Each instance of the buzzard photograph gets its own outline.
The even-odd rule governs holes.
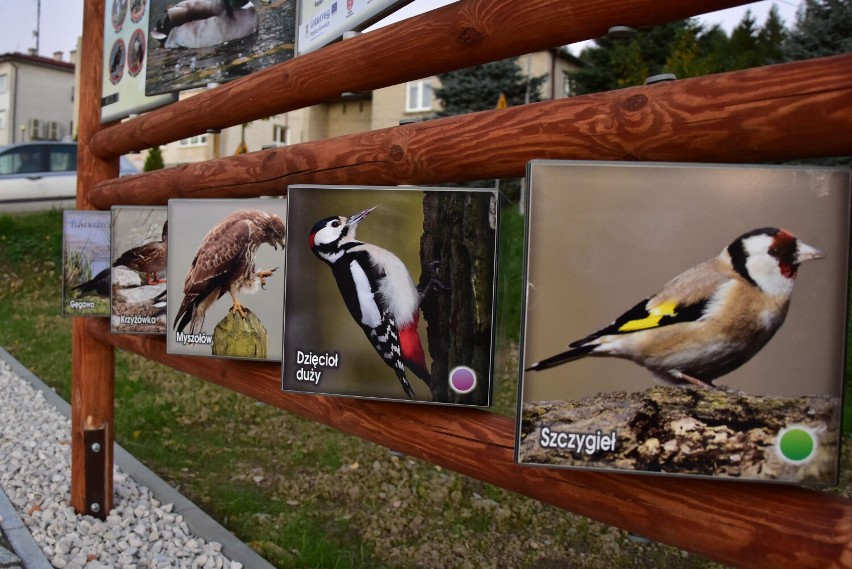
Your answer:
[[[286,204],[284,200],[171,200],[169,206],[170,233],[169,273],[175,276],[169,282],[169,320],[172,331],[167,338],[170,353],[210,355],[216,328],[229,315],[238,325],[251,326],[250,319],[256,318],[268,334],[269,359],[280,359],[281,331],[283,324],[283,280]],[[230,302],[216,302],[228,293]],[[250,301],[244,298],[247,294],[253,294]]]

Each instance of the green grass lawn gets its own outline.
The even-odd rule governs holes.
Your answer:
[[[278,567],[455,567],[460,566],[611,567],[715,567],[712,563],[663,545],[633,543],[623,532],[420,461],[391,453],[386,449],[311,422],[120,350],[116,355],[115,423],[116,441]],[[61,316],[61,212],[0,217],[0,330],[0,344],[69,401],[71,320]],[[502,221],[513,237],[504,241],[504,270],[511,271],[515,288],[505,298],[520,298],[522,219],[508,210]],[[499,383],[495,396],[497,411],[514,414],[515,384],[510,376]],[[520,308],[512,305],[502,312],[516,332]],[[513,349],[502,356],[512,358]]]

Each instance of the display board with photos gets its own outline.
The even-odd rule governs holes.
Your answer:
[[[342,38],[346,32],[362,30],[389,14],[410,3],[413,0],[298,0],[298,32],[296,40],[296,54],[302,55],[320,48]]]
[[[147,52],[149,66],[146,81],[146,95],[155,95],[224,83],[293,58],[296,28],[296,0],[183,0],[176,3],[172,0],[150,0],[150,7]]]
[[[109,316],[111,279],[110,274],[110,211],[63,210],[62,314],[69,316]]]
[[[525,317],[523,323],[516,459],[520,464],[828,485],[837,482],[845,356],[850,225],[850,171],[815,167],[709,165],[534,161],[528,168]]]
[[[273,361],[281,361],[283,318],[285,225],[287,202],[282,199],[225,199],[219,200],[171,199],[168,206],[168,278],[166,286],[168,298],[166,332],[168,353],[185,355],[210,356]]]
[[[107,0],[105,12],[101,112],[101,122],[108,122],[122,119],[132,114],[148,111],[176,100],[177,94],[169,94],[146,96],[147,45],[148,37],[149,0]]]
[[[287,288],[281,387],[286,391],[471,406],[489,406],[491,401],[495,331],[495,296],[498,219],[495,190],[292,185],[288,192]]]
[[[111,332],[127,333],[164,334],[167,326],[166,317],[167,298],[166,281],[168,233],[167,210],[166,206],[113,206],[111,210],[111,326]]]

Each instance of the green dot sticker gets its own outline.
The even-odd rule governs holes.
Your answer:
[[[817,440],[813,429],[799,425],[794,425],[784,428],[779,432],[777,442],[777,451],[779,455],[784,461],[795,464],[800,464],[805,463],[812,459],[815,454],[817,446]]]

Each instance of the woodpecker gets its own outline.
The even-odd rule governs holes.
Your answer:
[[[745,364],[767,344],[785,321],[799,265],[807,261],[825,258],[821,251],[804,243],[787,230],[770,227],[750,231],[738,237],[717,256],[682,273],[665,284],[658,293],[640,302],[603,329],[570,344],[569,349],[532,365],[525,371],[541,371],[588,356],[606,356],[627,359],[650,370],[662,382],[672,384],[691,384],[703,387],[714,387],[713,381]]]
[[[431,387],[431,377],[426,365],[425,356],[418,333],[419,309],[423,294],[414,283],[406,267],[398,257],[384,248],[356,240],[355,236],[357,227],[377,206],[374,206],[348,217],[340,216],[327,217],[317,222],[310,231],[309,246],[313,253],[330,267],[346,306],[384,362],[393,369],[407,397],[413,400],[416,396],[404,372],[406,367]]]

